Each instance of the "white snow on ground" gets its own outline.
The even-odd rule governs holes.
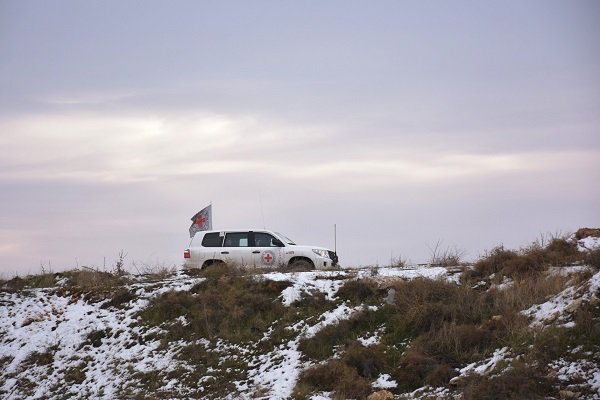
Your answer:
[[[79,384],[67,384],[68,390],[60,395],[78,398],[115,398],[123,388],[134,383],[130,377],[133,372],[170,371],[186,366],[185,362],[174,358],[188,342],[171,342],[167,348],[159,350],[159,340],[143,340],[144,337],[161,334],[162,328],[148,328],[139,324],[137,314],[148,305],[150,299],[172,290],[187,291],[204,279],[190,277],[180,272],[160,282],[149,282],[142,277],[132,276],[133,282],[126,287],[136,295],[136,299],[129,302],[125,309],[102,308],[103,302],[93,303],[77,297],[60,295],[49,289],[27,289],[15,294],[0,292],[0,358],[6,360],[0,383],[0,393],[7,394],[8,399],[24,398],[13,375],[22,379],[25,372],[34,383],[37,391],[29,398],[36,399],[53,393],[53,389],[64,382],[68,369],[85,369],[85,379]],[[253,398],[255,393],[267,393],[267,398],[282,399],[290,396],[301,371],[308,367],[302,359],[298,346],[301,339],[311,337],[328,325],[334,324],[364,310],[364,306],[351,307],[340,303],[335,309],[326,312],[316,319],[300,322],[288,328],[297,332],[297,337],[265,354],[252,353],[252,349],[236,348],[236,352],[248,358],[249,380],[235,383],[239,391],[235,398]],[[372,277],[373,269],[348,271],[270,272],[256,278],[291,282],[292,286],[282,291],[281,298],[283,304],[288,305],[315,291],[325,293],[327,300],[334,300],[338,289],[350,279]],[[450,278],[445,269],[437,266],[417,269],[378,268],[374,277],[411,279],[419,277],[434,278]],[[48,351],[53,357],[50,365],[25,365],[25,361],[35,352],[42,353]],[[365,347],[378,343],[381,335],[376,332],[371,336],[360,338]],[[383,388],[396,384],[388,376],[382,375],[375,383]],[[185,393],[178,381],[170,380],[162,387]],[[212,350],[226,354],[232,345],[220,342]],[[89,341],[90,333],[104,333],[96,347]],[[187,321],[183,316],[176,320],[185,325]],[[324,399],[331,394],[321,393]],[[208,340],[204,345],[209,348]]]
[[[420,277],[434,279],[446,279],[452,281],[459,279],[460,274],[449,275],[447,269],[442,267],[411,267],[407,268],[385,267],[370,267],[348,271],[339,270],[335,271],[319,271],[297,272],[292,273],[278,272],[265,273],[258,279],[267,279],[277,281],[290,281],[293,285],[282,292],[282,301],[284,305],[289,305],[295,301],[300,300],[303,295],[310,295],[316,291],[324,293],[327,299],[331,300],[335,299],[335,295],[341,286],[349,279],[353,277],[356,279],[376,278],[393,278],[412,279]]]
[[[532,306],[528,309],[521,312],[524,315],[530,318],[532,326],[542,326],[547,323],[556,321],[564,324],[568,322],[564,320],[568,316],[563,312],[574,300],[576,289],[575,287],[568,287],[560,293],[544,303]]]
[[[358,337],[357,340],[365,347],[373,346],[374,345],[379,344],[381,340],[381,336],[385,331],[385,326],[381,326],[380,328],[373,332],[372,331],[370,335],[361,336],[363,337]]]
[[[422,268],[412,267],[405,268],[393,267],[382,267],[380,268],[371,268],[358,270],[357,278],[362,279],[373,277],[371,278],[384,277],[389,277],[411,279],[421,277],[433,279],[448,278],[448,270],[443,267],[426,267]]]
[[[389,374],[381,374],[378,378],[372,385],[374,388],[387,389],[392,388],[396,388],[398,383],[394,380],[392,380]]]
[[[589,236],[587,237],[577,241],[578,248],[580,251],[584,251],[595,250],[600,248],[600,237],[595,237]]]
[[[486,374],[493,370],[500,361],[509,359],[508,356],[510,352],[508,346],[500,349],[495,350],[491,357],[482,361],[477,362],[470,364],[463,368],[459,370],[460,375],[467,375],[471,373],[482,375]]]
[[[505,276],[502,282],[498,284],[492,284],[488,290],[494,290],[492,289],[499,290],[504,290],[509,288],[513,286],[514,285],[514,281],[510,278]]]
[[[295,386],[299,375],[304,366],[300,359],[301,353],[298,348],[301,339],[312,337],[326,326],[334,324],[342,320],[350,318],[354,314],[364,308],[360,306],[351,308],[343,304],[333,310],[328,311],[321,315],[320,320],[317,324],[310,326],[303,321],[289,328],[301,333],[295,339],[267,354],[260,355],[256,361],[248,365],[253,368],[248,375],[254,382],[257,387],[271,388],[268,395],[269,399],[284,399],[290,397]]]
[[[310,400],[330,400],[333,393],[334,392],[321,392],[316,394],[315,394],[310,397]]]
[[[569,321],[570,315],[569,310],[576,305],[576,302],[589,301],[590,298],[596,294],[600,288],[600,271],[590,279],[588,288],[586,283],[581,287],[569,286],[560,293],[541,304],[535,305],[520,313],[530,318],[532,326],[540,326],[552,322],[556,322],[561,324],[566,327],[573,327],[573,322]]]
[[[358,306],[353,308],[349,308],[346,304],[342,304],[333,310],[325,312],[321,317],[321,321],[314,325],[303,329],[302,332],[304,337],[308,338],[312,337],[326,326],[331,325],[338,322],[349,318],[354,314],[364,308],[362,306]],[[298,330],[296,326],[292,329]],[[376,310],[376,307],[370,307],[375,310]]]
[[[567,276],[578,273],[589,271],[593,270],[591,267],[583,265],[572,265],[574,266],[554,267],[550,267],[548,270],[548,274],[552,276]]]
[[[442,387],[437,387],[425,386],[407,394],[403,394],[402,397],[404,399],[413,399],[417,400],[424,399],[445,399],[449,398],[450,394],[450,389]]]
[[[152,298],[170,290],[188,290],[203,279],[184,276],[181,272],[161,282],[147,282],[139,278],[129,288],[138,297],[127,304],[127,309],[101,308],[103,303],[89,303],[82,299],[69,296],[63,297],[48,289],[24,290],[17,294],[0,292],[0,360],[9,358],[0,372],[0,392],[9,400],[25,398],[39,399],[45,396],[108,399],[116,398],[123,387],[136,382],[130,379],[132,372],[168,371],[191,366],[176,357],[186,342],[171,342],[166,349],[159,350],[159,340],[140,340],[162,330],[140,326],[136,316]],[[294,339],[281,344],[264,354],[256,353],[252,346],[241,347],[220,341],[215,345],[207,341],[199,344],[226,357],[230,354],[240,354],[247,362],[249,370],[246,380],[235,382],[238,392],[231,394],[230,399],[253,399],[258,395],[271,399],[289,399],[301,372],[313,365],[302,359],[298,346],[302,338],[312,337],[325,327],[337,323],[365,310],[364,306],[353,307],[337,301],[334,308],[317,317],[297,323],[287,328],[297,333]],[[460,274],[450,275],[441,267],[427,267],[418,269],[382,268],[349,271],[271,272],[257,278],[291,282],[292,286],[283,290],[280,299],[284,304],[288,305],[315,291],[324,293],[327,299],[334,300],[340,287],[349,280],[360,278],[390,278],[411,279],[419,277],[453,280]],[[541,324],[556,316],[556,321],[569,327],[568,307],[576,301],[589,301],[600,289],[600,271],[586,283],[576,287],[569,287],[547,301],[521,312],[532,319],[532,324]],[[558,372],[558,379],[570,385],[573,381],[582,380],[598,393],[593,399],[600,400],[600,367],[586,360],[578,362],[559,360],[549,366]],[[507,347],[496,350],[489,358],[459,369],[460,376],[491,373],[503,360],[509,364],[514,356]],[[85,362],[85,379],[79,384],[70,384],[64,393],[53,393],[53,388],[65,381],[65,372]],[[450,395],[449,389],[425,387],[404,396],[408,398],[445,397]],[[51,367],[23,363],[35,352],[43,353],[52,347],[53,357]],[[29,397],[20,392],[15,376],[21,379],[27,375],[35,384],[35,392]],[[389,375],[383,374],[373,384],[374,389],[389,389],[398,385]],[[383,326],[371,334],[358,338],[365,347],[379,343]],[[171,389],[185,397],[190,390],[175,380],[165,381],[162,389]],[[86,343],[91,332],[109,331],[98,348]],[[198,383],[200,387],[214,377],[209,374],[219,372],[210,370]],[[322,392],[312,396],[313,399],[330,399],[333,393]],[[580,272],[583,267],[575,266],[555,273]],[[187,320],[181,316],[177,321],[186,325]]]
[[[138,371],[159,368],[168,368],[172,356],[169,352],[160,354],[153,352],[159,345],[159,341],[141,344],[134,339],[142,332],[136,321],[135,314],[147,305],[150,298],[169,290],[188,290],[202,279],[192,279],[180,273],[160,283],[161,289],[146,292],[144,288],[155,284],[136,283],[130,287],[141,296],[127,310],[101,309],[103,302],[89,303],[84,300],[58,296],[45,289],[25,290],[20,294],[0,293],[0,358],[14,357],[5,367],[3,374],[16,373],[23,369],[22,363],[34,352],[43,353],[53,346],[58,346],[53,356],[52,373],[46,376],[47,370],[37,367],[29,368],[28,377],[37,384],[35,393],[29,398],[40,398],[52,393],[52,388],[63,381],[67,369],[77,367],[85,358],[87,367],[85,380],[80,384],[72,384],[64,395],[113,398],[119,386],[128,374],[128,366]],[[0,392],[9,393],[8,398],[22,398],[16,387],[16,378],[0,382]],[[109,331],[98,348],[86,343],[89,334],[98,331]]]
[[[594,393],[589,395],[588,399],[600,399],[600,366],[592,362],[586,360],[568,361],[561,359],[550,364],[549,367],[558,372],[557,378],[561,381],[566,383],[579,381],[587,384]]]
[[[261,278],[276,281],[290,281],[293,285],[285,289],[282,293],[282,301],[284,305],[289,305],[294,302],[301,299],[303,295],[310,295],[316,291],[325,293],[327,300],[333,300],[336,293],[350,275],[344,271],[309,271],[307,272],[298,272],[290,273],[274,272],[263,274]]]

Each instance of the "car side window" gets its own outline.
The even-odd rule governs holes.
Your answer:
[[[223,236],[220,236],[219,232],[216,232],[212,233],[208,233],[203,237],[202,244],[203,247],[221,247],[223,242]]]
[[[271,235],[267,233],[261,232],[256,232],[255,231],[254,236],[255,247],[278,247],[275,243],[275,238]]]
[[[226,233],[224,247],[248,247],[249,245],[248,236],[248,232],[236,232],[232,233]]]

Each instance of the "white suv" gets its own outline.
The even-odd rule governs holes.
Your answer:
[[[318,269],[337,266],[338,257],[335,252],[322,247],[297,245],[283,234],[266,230],[241,230],[209,231],[200,231],[193,238],[189,248],[184,251],[184,268],[204,268],[216,263],[224,263],[241,266],[274,267],[291,267],[305,269]]]

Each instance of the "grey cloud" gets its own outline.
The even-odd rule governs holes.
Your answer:
[[[0,152],[0,222],[0,268],[35,268],[47,258],[64,267],[73,266],[75,256],[82,262],[97,264],[124,247],[133,259],[179,261],[190,216],[212,200],[217,226],[259,226],[263,223],[286,232],[299,241],[332,245],[331,225],[337,222],[342,262],[353,264],[384,263],[392,252],[422,261],[438,238],[474,253],[501,242],[517,246],[545,231],[598,224],[599,106],[598,2],[514,1],[498,5],[467,1],[449,5],[418,2],[381,2],[373,6],[360,2],[306,3],[145,3],[86,3],[71,1],[39,4],[25,1],[0,5]]]

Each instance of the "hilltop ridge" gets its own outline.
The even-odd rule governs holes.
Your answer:
[[[86,269],[0,281],[0,395],[6,399],[121,398],[313,398],[475,399],[480,398],[600,398],[600,230],[587,228],[567,238],[552,238],[542,244],[538,241],[518,250],[493,248],[474,264],[450,265],[442,260],[435,266],[407,266],[305,271],[238,269],[224,266],[200,270],[163,270],[150,274],[135,275]]]

